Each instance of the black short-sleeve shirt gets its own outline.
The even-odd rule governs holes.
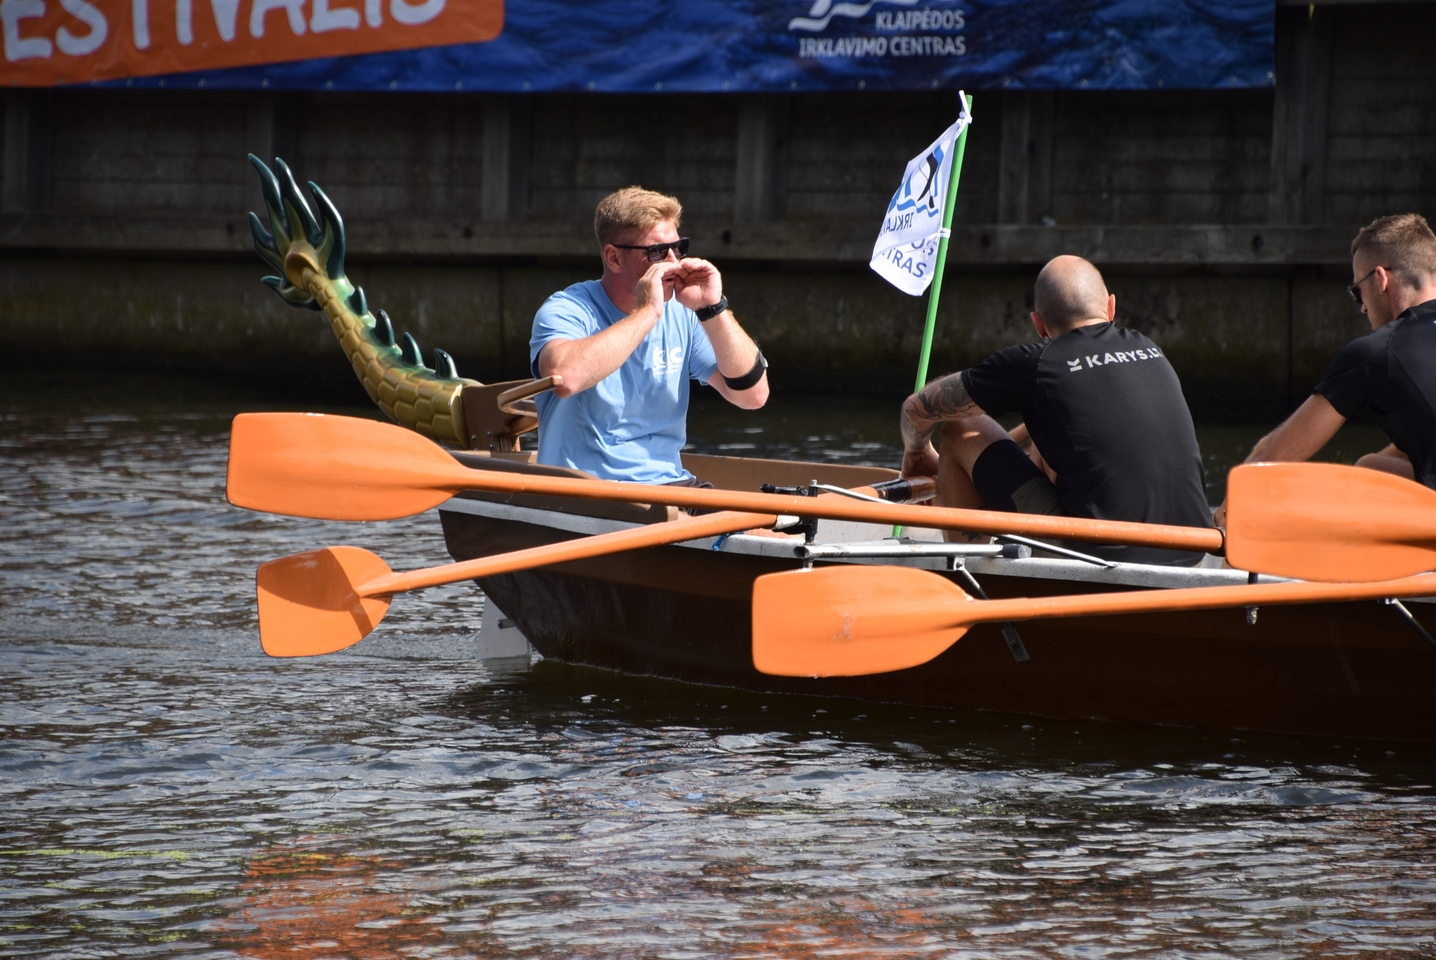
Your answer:
[[[1394,444],[1411,459],[1417,481],[1436,489],[1436,300],[1412,307],[1379,329],[1346,345],[1330,363],[1313,391],[1325,397],[1342,417],[1350,418],[1364,412],[1372,415]]]
[[[1204,473],[1192,422],[1177,376],[1159,347],[1139,332],[1105,323],[1079,327],[1049,341],[1010,346],[962,373],[963,382],[973,400],[990,416],[1020,412],[1039,451],[1057,474],[1058,497],[1070,516],[1203,527],[1213,525],[1205,494]],[[1099,555],[1136,562],[1172,562],[1173,552],[1132,548],[1104,548]]]

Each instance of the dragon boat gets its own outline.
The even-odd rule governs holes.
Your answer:
[[[1275,579],[1228,568],[1215,556],[1192,568],[1116,563],[1013,536],[990,545],[945,544],[938,530],[909,528],[900,540],[882,523],[793,517],[787,534],[737,532],[479,577],[485,601],[481,642],[490,655],[529,654],[620,672],[759,691],[1080,719],[1384,739],[1436,740],[1436,646],[1426,628],[1436,626],[1432,604],[1386,599],[1115,615],[979,625],[930,661],[905,669],[852,677],[774,676],[754,666],[752,614],[755,582],[767,575],[817,566],[860,564],[921,568],[983,598],[1031,598],[1246,585]],[[397,335],[384,311],[370,312],[366,295],[344,276],[344,227],[338,212],[316,184],[308,184],[316,215],[282,160],[272,170],[251,156],[264,188],[270,229],[250,214],[256,250],[279,274],[263,279],[287,304],[323,311],[365,389],[389,418],[447,447],[454,461],[478,475],[508,474],[534,478],[586,478],[581,472],[537,463],[518,438],[538,425],[531,396],[554,386],[548,379],[487,384],[459,377],[451,357],[439,349],[430,368],[410,335]],[[448,553],[464,562],[675,521],[674,506],[464,489],[438,507]],[[684,454],[684,466],[722,491],[883,491],[901,497],[898,472],[880,467]]]

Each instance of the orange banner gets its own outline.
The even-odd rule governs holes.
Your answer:
[[[498,36],[504,24],[503,0],[0,0],[0,18],[8,86],[47,86],[357,54],[486,41]]]

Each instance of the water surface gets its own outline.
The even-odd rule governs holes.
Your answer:
[[[554,664],[475,659],[482,595],[470,584],[401,597],[373,636],[346,652],[311,660],[269,660],[258,649],[251,579],[259,562],[321,545],[357,543],[401,569],[447,560],[435,516],[357,526],[263,516],[229,508],[222,499],[226,427],[236,409],[297,406],[215,385],[178,382],[160,396],[138,381],[80,390],[12,376],[0,391],[0,955],[24,956],[475,957],[1429,957],[1436,949],[1436,751],[1415,745],[1080,723],[737,693]],[[892,464],[891,402],[792,400],[750,418],[703,406],[694,412],[693,444],[699,450]],[[1262,430],[1252,426],[1213,444],[1206,454],[1236,460]],[[1355,434],[1348,458],[1381,444]]]

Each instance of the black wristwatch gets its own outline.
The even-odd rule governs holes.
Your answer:
[[[728,309],[729,305],[728,299],[724,296],[717,303],[694,310],[699,322],[705,322],[715,317]]]

